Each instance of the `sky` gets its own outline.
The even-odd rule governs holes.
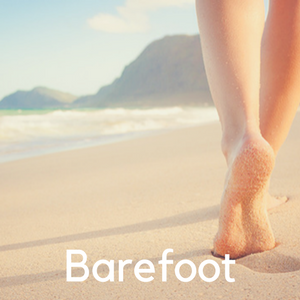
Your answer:
[[[183,34],[198,34],[194,0],[0,0],[0,99],[18,90],[30,90],[38,86],[44,86],[73,94],[78,96],[96,93],[103,86],[110,83],[115,79],[120,76],[124,67],[133,61],[149,43],[166,35]]]

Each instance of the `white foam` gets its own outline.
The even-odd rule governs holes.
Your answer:
[[[126,109],[122,108],[85,111],[75,110],[57,110],[46,113],[42,113],[38,114],[37,112],[23,114],[20,111],[19,114],[0,115],[0,155],[6,154],[17,151],[22,152],[25,148],[35,150],[37,145],[47,147],[54,144],[59,145],[66,144],[70,145],[75,142],[82,141],[83,142],[90,139],[94,141],[106,136],[149,131],[156,130],[170,129],[198,125],[209,122],[216,121],[218,117],[216,109],[212,107],[204,108],[191,108],[172,107],[168,108],[140,109]]]
[[[148,109],[125,109],[121,108],[90,111],[76,111],[72,110],[66,111],[59,110],[43,114],[9,115],[0,116],[0,142],[27,140],[38,138],[73,136],[88,136],[124,133],[128,132],[174,128],[182,126],[195,125],[211,121],[217,120],[218,117],[215,108],[187,108],[174,107],[170,108]]]

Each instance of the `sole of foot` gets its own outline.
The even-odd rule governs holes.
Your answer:
[[[232,259],[239,258],[254,253],[266,251],[275,247],[275,241],[269,221],[267,211],[267,206],[265,193],[271,173],[274,167],[275,159],[275,155],[271,146],[260,136],[255,137],[248,137],[243,140],[237,148],[235,153],[234,158],[229,166],[222,198],[219,223],[219,229],[214,241],[214,255],[223,257],[228,253]]]

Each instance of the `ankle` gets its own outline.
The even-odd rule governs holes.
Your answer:
[[[229,161],[230,163],[231,158],[234,157],[237,150],[243,144],[247,141],[255,139],[262,139],[261,133],[260,132],[258,128],[257,129],[253,128],[247,128],[247,129],[237,133],[233,135],[226,132],[223,133],[222,141],[221,144],[221,148],[224,156],[228,164]]]

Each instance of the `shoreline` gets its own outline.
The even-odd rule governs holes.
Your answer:
[[[0,164],[4,164],[4,163],[42,156],[51,154],[71,151],[93,147],[96,147],[104,145],[118,143],[124,141],[146,137],[148,136],[162,134],[172,130],[177,130],[175,129],[161,129],[163,130],[152,131],[130,132],[122,134],[117,134],[105,136],[101,136],[92,138],[93,137],[82,138],[77,145],[73,144],[68,146],[54,146],[43,147],[39,150],[38,148],[33,151],[29,152],[16,153],[12,152],[3,155],[4,158],[0,157]],[[82,139],[85,143],[83,145]],[[89,140],[86,143],[85,140]]]
[[[218,121],[210,121],[199,125],[195,125],[183,127],[173,128],[169,128],[154,130],[141,131],[122,133],[118,134],[104,135],[96,137],[88,137],[79,139],[78,145],[74,144],[75,143],[65,146],[52,146],[37,148],[30,152],[20,152],[22,153],[11,152],[0,156],[0,165],[9,162],[16,161],[29,158],[38,157],[55,153],[65,152],[72,151],[80,149],[84,149],[92,147],[96,147],[111,144],[120,143],[120,142],[143,138],[150,136],[154,136],[168,133],[169,132],[183,129],[196,127],[203,126],[215,123]]]

